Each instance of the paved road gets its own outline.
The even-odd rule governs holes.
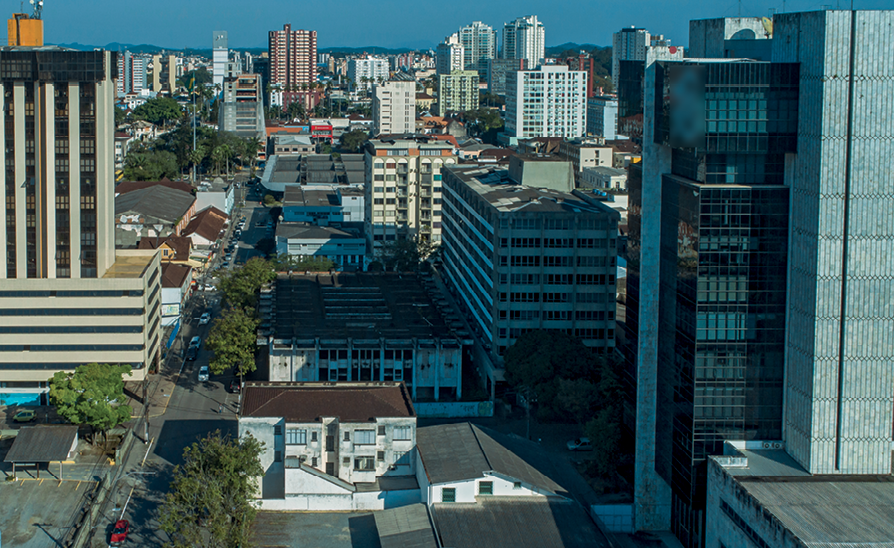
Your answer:
[[[94,533],[92,547],[106,546],[113,523],[122,516],[131,522],[130,545],[145,547],[162,546],[167,539],[159,527],[158,518],[159,505],[168,489],[174,466],[182,463],[183,449],[202,437],[217,430],[225,434],[236,435],[236,404],[239,396],[227,393],[225,387],[234,377],[230,375],[212,376],[209,382],[198,383],[197,374],[200,366],[208,364],[209,354],[203,347],[196,361],[183,363],[178,356],[173,357],[162,369],[160,376],[171,376],[176,379],[163,412],[151,419],[149,433],[152,444],[147,453],[147,446],[137,442],[124,466],[123,473],[117,484]],[[197,326],[197,319],[203,309],[198,309],[192,315],[192,320],[184,325],[183,339],[187,341],[197,334],[204,340],[210,326]],[[222,414],[217,411],[222,404],[225,408]]]

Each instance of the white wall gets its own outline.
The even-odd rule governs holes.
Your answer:
[[[287,497],[298,495],[337,495],[350,497],[352,492],[349,490],[323,478],[311,474],[300,468],[290,468],[285,469],[285,491]]]
[[[456,488],[456,503],[475,503],[479,492],[479,482],[493,482],[493,496],[509,497],[516,496],[546,496],[539,489],[529,484],[522,482],[519,488],[515,488],[516,479],[495,475],[486,475],[480,478],[430,485],[428,488],[427,501],[431,503],[437,503],[442,501],[442,488]]]

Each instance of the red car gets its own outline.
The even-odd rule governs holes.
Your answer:
[[[125,541],[127,537],[129,530],[129,522],[126,520],[120,520],[115,523],[114,529],[111,534],[110,541],[111,545],[119,545]]]

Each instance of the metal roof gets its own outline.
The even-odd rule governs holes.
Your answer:
[[[40,425],[22,427],[19,431],[11,448],[5,457],[5,462],[16,463],[32,463],[55,462],[67,460],[77,437],[78,427],[73,425]]]
[[[438,545],[435,538],[426,508],[424,504],[415,504],[407,506],[381,511],[373,513],[378,532],[381,548],[437,548]]]

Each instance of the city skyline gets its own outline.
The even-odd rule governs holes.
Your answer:
[[[120,2],[98,0],[88,3],[48,3],[43,12],[48,43],[76,43],[99,46],[115,42],[131,44],[149,44],[170,48],[211,48],[207,37],[215,30],[228,30],[231,48],[266,48],[267,32],[290,22],[294,29],[317,30],[320,48],[334,47],[433,48],[446,35],[476,19],[499,29],[506,22],[525,15],[537,14],[547,29],[547,47],[569,42],[610,46],[612,34],[620,28],[635,25],[663,34],[677,45],[687,45],[690,13],[698,13],[701,18],[744,16],[766,16],[772,7],[782,12],[783,2],[761,0],[740,5],[736,1],[724,6],[705,0],[687,0],[672,4],[651,0],[638,0],[630,4],[579,5],[568,1],[548,7],[532,0],[490,2],[486,4],[462,0],[449,13],[439,7],[398,0],[377,3],[374,8],[354,0],[343,2],[337,18],[325,4],[297,5],[283,0],[270,0],[263,10],[244,11],[235,2],[202,0],[185,4],[164,0],[152,4],[132,3],[123,11]],[[817,10],[824,6],[848,8],[850,4],[839,1],[788,0],[784,4],[785,12]],[[422,20],[435,18],[437,23],[402,27],[398,33],[393,24],[392,13],[415,14]],[[894,4],[889,0],[857,0],[855,9],[891,9]],[[19,11],[21,2],[8,2],[7,10]],[[130,21],[142,22],[134,27]]]

